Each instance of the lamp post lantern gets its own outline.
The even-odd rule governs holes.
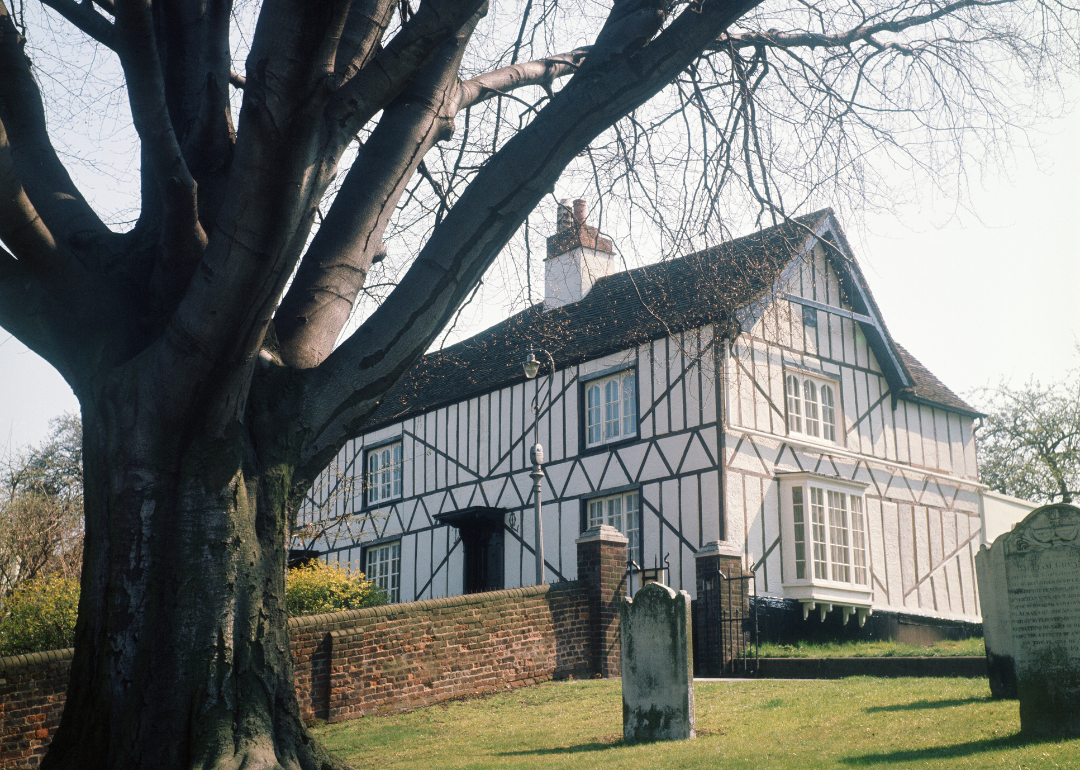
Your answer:
[[[532,410],[534,414],[534,436],[535,442],[530,452],[533,468],[530,476],[533,480],[534,513],[536,538],[536,585],[544,584],[544,570],[545,566],[543,541],[541,484],[545,475],[543,471],[544,453],[543,448],[539,441],[538,432],[540,404],[540,383],[538,383],[536,395],[533,400]],[[532,345],[530,345],[529,352],[523,366],[527,379],[534,379],[539,372],[540,362],[536,357]],[[545,350],[541,349],[540,352],[547,356],[549,365],[547,398],[550,402],[554,363],[552,356]]]

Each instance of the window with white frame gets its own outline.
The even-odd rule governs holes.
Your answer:
[[[613,527],[628,537],[628,557],[640,564],[642,560],[641,541],[641,508],[639,491],[635,490],[614,495],[589,499],[587,503],[586,527],[590,528],[603,524]]]
[[[402,497],[402,443],[398,441],[368,450],[366,456],[366,505],[370,506]]]
[[[585,386],[585,422],[586,446],[593,447],[635,436],[637,432],[637,404],[636,377],[634,369],[628,369],[609,376],[587,382]]]
[[[838,406],[837,383],[830,381],[790,372],[785,375],[785,386],[787,405],[788,432],[836,443]]]
[[[400,540],[368,546],[365,550],[365,577],[386,593],[389,602],[394,603],[400,602],[400,567],[401,545]]]
[[[823,477],[808,473],[784,474],[781,485],[782,506],[785,529],[790,545],[788,550],[789,564],[786,568],[785,583],[819,584],[870,592],[869,548],[866,517],[864,511],[864,486],[857,483]]]

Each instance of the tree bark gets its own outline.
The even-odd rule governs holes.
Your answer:
[[[102,768],[336,768],[345,766],[308,737],[295,696],[284,601],[284,579],[290,524],[291,466],[279,437],[289,431],[257,432],[267,419],[221,425],[189,423],[164,432],[148,418],[147,402],[131,390],[138,377],[112,376],[106,385],[83,397],[86,521],[86,547],[72,677],[64,717],[42,768]]]

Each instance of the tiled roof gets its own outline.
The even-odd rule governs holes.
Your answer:
[[[903,347],[896,343],[896,348],[904,365],[910,374],[915,386],[900,392],[901,397],[914,401],[943,406],[952,410],[976,417],[985,415],[971,407],[941,382]]]
[[[733,333],[738,331],[735,312],[770,289],[786,266],[831,211],[826,209],[679,259],[673,259],[599,279],[583,300],[544,312],[542,304],[535,305],[459,343],[423,357],[385,399],[363,430],[368,430],[524,380],[522,365],[530,343],[551,353],[558,370],[677,332],[713,323]],[[917,398],[969,413],[975,413],[902,349],[904,365],[910,363]]]

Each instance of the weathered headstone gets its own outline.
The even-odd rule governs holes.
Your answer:
[[[688,739],[694,737],[693,653],[690,634],[691,602],[688,592],[674,590],[660,583],[651,583],[640,589],[633,600],[623,599],[620,611],[624,738],[627,742]]]
[[[992,696],[996,698],[1017,699],[1017,693],[1013,641],[1008,592],[1005,573],[1004,544],[1000,537],[989,549],[982,545],[975,556],[975,563],[986,653],[989,684]]]
[[[1070,505],[1057,504],[1035,509],[1009,532],[999,537],[982,562],[987,569],[979,584],[993,596],[982,595],[984,617],[1001,613],[1001,589],[1003,581],[1008,610],[1006,625],[999,617],[990,622],[995,633],[1009,630],[1011,645],[992,640],[999,650],[1013,658],[1022,732],[1035,735],[1080,736],[1080,509]],[[1003,563],[1004,581],[1000,575]]]

